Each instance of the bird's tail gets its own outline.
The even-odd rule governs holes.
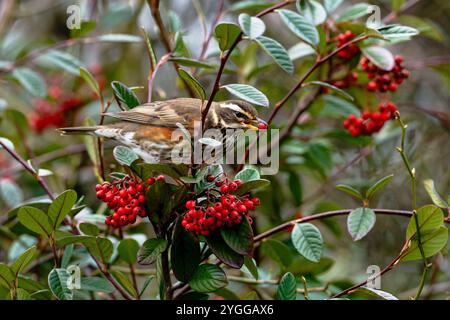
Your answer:
[[[83,135],[94,134],[94,132],[98,129],[102,127],[98,126],[85,126],[83,127],[76,127],[58,128],[57,131],[58,131],[62,134],[60,135]]]

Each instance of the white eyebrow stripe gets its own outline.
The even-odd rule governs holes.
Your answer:
[[[220,107],[223,108],[227,108],[233,110],[237,112],[240,112],[245,113],[242,109],[242,108],[235,104],[229,103],[223,103],[225,104],[220,104]]]

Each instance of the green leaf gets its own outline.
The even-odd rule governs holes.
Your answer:
[[[179,70],[178,68],[178,74],[189,86],[196,93],[197,97],[201,99],[202,100],[206,100],[206,93],[204,88],[201,84],[193,75],[186,71],[180,68]]]
[[[130,264],[135,264],[137,260],[137,254],[140,248],[138,243],[135,239],[129,238],[121,240],[117,248],[118,252],[119,255],[121,259]]]
[[[111,273],[113,276],[117,281],[131,296],[136,297],[137,297],[137,292],[129,278],[126,275],[119,271],[111,271]]]
[[[61,268],[67,268],[69,264],[73,254],[74,246],[73,244],[66,246],[65,250],[64,248],[64,253],[62,258],[61,261]]]
[[[296,300],[296,289],[297,285],[296,280],[293,274],[289,272],[285,274],[284,274],[278,286],[276,297],[277,300]]]
[[[368,208],[359,208],[352,211],[349,215],[347,221],[347,226],[348,230],[354,241],[358,241],[364,237],[368,234],[375,224],[376,220],[376,216],[373,210]]]
[[[416,16],[408,15],[401,15],[396,19],[401,23],[414,26],[420,33],[421,36],[425,36],[440,42],[443,42],[445,38],[444,32],[440,26],[430,19],[420,18]]]
[[[53,230],[56,230],[60,224],[64,221],[65,217],[70,213],[72,208],[75,204],[77,200],[77,193],[73,190],[67,190],[62,193],[54,200],[50,206],[48,212],[48,216],[51,218]]]
[[[253,180],[245,182],[239,186],[236,192],[237,194],[242,195],[247,193],[253,190],[264,188],[270,185],[270,181],[265,179],[259,179],[257,180]]]
[[[147,51],[149,57],[151,68],[151,70],[155,70],[157,63],[157,57],[153,46],[150,38],[147,32],[144,27],[141,27],[142,31],[146,45]]]
[[[219,45],[219,48],[223,51],[225,51],[231,48],[231,47],[239,37],[241,35],[241,31],[238,25],[231,23],[219,23],[215,28],[215,29],[214,33]]]
[[[193,290],[203,293],[213,292],[216,290],[224,287],[228,284],[225,272],[218,266],[209,264],[203,264],[199,265],[195,272],[189,281],[189,284]]]
[[[273,239],[269,239],[264,241],[262,248],[266,255],[277,262],[282,268],[286,268],[290,266],[293,260],[292,250],[284,243]]]
[[[290,192],[291,192],[293,201],[296,207],[298,207],[302,204],[303,200],[303,190],[301,180],[299,175],[294,171],[289,171],[288,174],[288,184]]]
[[[325,95],[321,97],[324,104],[324,107],[320,115],[340,118],[344,117],[346,118],[352,114],[358,115],[360,112],[358,108],[352,103],[347,100],[341,98],[333,95]]]
[[[236,174],[235,178],[236,180],[239,179],[243,182],[246,182],[254,180],[259,180],[260,178],[260,176],[259,171],[253,168],[245,168]]]
[[[241,99],[245,100],[253,104],[262,106],[267,107],[269,106],[269,100],[262,92],[251,86],[242,84],[228,84],[221,87],[229,91],[232,94],[236,96]]]
[[[264,36],[260,36],[255,40],[269,56],[273,58],[276,63],[284,70],[288,73],[292,74],[294,70],[293,62],[291,61],[288,53],[284,47],[279,43],[273,39]]]
[[[281,10],[277,10],[283,21],[290,30],[296,35],[304,41],[314,46],[318,45],[320,40],[318,32],[315,26],[303,16],[292,11],[284,9],[279,9]]]
[[[130,167],[133,162],[139,159],[138,155],[131,149],[127,147],[123,146],[116,146],[113,151],[113,154],[117,162],[122,165]]]
[[[201,261],[200,246],[198,241],[191,233],[184,230],[181,225],[182,218],[180,216],[174,231],[173,241],[170,254],[171,258],[172,267],[175,277],[180,281],[187,282],[191,277],[200,263]]]
[[[444,208],[449,208],[449,204],[442,198],[438,192],[435,187],[434,181],[430,179],[424,181],[424,186],[429,196],[435,205],[441,208],[446,209]]]
[[[361,288],[357,289],[358,292],[362,292],[374,297],[376,297],[383,300],[398,300],[398,298],[393,295],[392,294],[381,290],[375,289],[368,287],[359,287]]]
[[[52,231],[52,223],[49,217],[45,213],[38,209],[33,207],[26,206],[19,209],[18,216],[20,223],[30,230],[40,235],[44,235],[48,238]]]
[[[314,262],[319,262],[321,258],[322,254],[323,246],[323,241],[322,236],[318,228],[311,224],[307,223],[301,223],[295,225],[293,230],[291,234],[291,239],[295,247],[299,253],[307,259]]]
[[[112,89],[115,96],[119,101],[124,103],[129,109],[135,108],[141,104],[135,93],[125,85],[122,83],[118,81],[113,81],[111,84]]]
[[[218,259],[227,265],[233,268],[240,269],[244,262],[244,256],[238,253],[231,248],[225,241],[220,233],[216,232],[205,237],[206,242],[211,250]]]
[[[74,75],[78,76],[80,67],[83,67],[83,63],[80,60],[69,53],[55,50],[51,50],[36,59],[36,63],[37,62],[45,66],[52,67],[57,67],[62,69]]]
[[[424,252],[426,258],[430,257],[436,254],[442,250],[447,244],[449,235],[447,227],[441,226],[436,230],[426,233],[421,233],[421,239],[422,245]],[[402,258],[403,261],[409,261],[420,260],[422,259],[417,239],[415,239],[411,242],[410,246]]]
[[[367,190],[366,195],[366,199],[368,199],[369,200],[373,198],[374,194],[378,191],[383,188],[391,182],[394,176],[395,175],[390,175],[383,178],[378,181]]]
[[[416,29],[411,27],[399,25],[389,25],[377,29],[383,36],[385,39],[392,40],[396,40],[400,38],[409,38],[415,36],[419,34],[419,31]]]
[[[166,182],[162,181],[157,181],[146,191],[146,199],[147,205],[151,208],[151,212],[150,219],[155,222],[158,221],[166,216],[166,214],[170,214],[170,208],[172,208],[170,201],[170,198],[172,194],[171,188]]]
[[[109,239],[105,238],[90,236],[68,236],[62,238],[57,241],[58,246],[64,246],[75,243],[79,243],[83,244],[94,257],[104,264],[108,264],[113,252],[113,244]]]
[[[32,300],[31,297],[31,296],[26,290],[19,288],[17,289],[16,290],[16,299],[19,300]]]
[[[362,194],[357,190],[350,186],[341,184],[336,186],[336,189],[346,193],[356,198],[356,199],[363,200],[364,198]]]
[[[240,254],[247,255],[251,255],[253,248],[253,230],[248,220],[245,216],[239,225],[232,228],[223,228],[220,230],[222,237],[227,245],[236,252]]]
[[[203,62],[193,59],[181,57],[173,57],[168,60],[174,62],[182,66],[189,67],[201,68],[206,69],[213,69],[215,68],[213,65]]]
[[[311,81],[304,85],[311,85],[309,84],[316,85],[326,87],[335,91],[349,100],[353,101],[354,99],[352,96],[345,91],[329,83],[324,82],[320,81]]]
[[[400,8],[401,10],[401,7],[405,4],[406,0],[391,0],[391,5],[392,11],[397,12],[398,12]]]
[[[152,281],[155,277],[154,275],[150,275],[145,281],[139,293],[139,297],[141,297],[145,292],[148,287],[151,283]]]
[[[305,43],[301,42],[297,44],[288,49],[288,54],[291,61],[294,61],[301,58],[312,55],[316,55],[316,51],[309,45]]]
[[[82,79],[86,82],[93,92],[100,96],[101,94],[99,86],[93,75],[87,69],[83,67],[82,66],[79,70],[79,74]]]
[[[229,10],[233,12],[235,11],[250,10],[261,10],[266,9],[272,6],[274,4],[273,3],[265,1],[266,0],[242,0],[238,2],[236,2],[231,4]]]
[[[433,231],[444,225],[444,217],[441,209],[433,205],[428,205],[418,209],[416,213],[420,232],[422,234],[428,233]],[[409,222],[406,233],[406,240],[413,238],[417,234],[417,230],[414,216],[412,217]]]
[[[238,18],[240,26],[244,34],[250,38],[252,40],[253,40],[260,36],[264,34],[266,27],[264,23],[261,19],[257,17],[251,16],[245,13],[241,13]]]
[[[325,22],[327,17],[327,12],[323,6],[319,2],[312,0],[298,0],[296,4],[298,12],[308,21],[313,25],[317,25],[321,24]]]
[[[248,272],[252,275],[255,280],[258,280],[259,278],[259,274],[258,269],[256,265],[256,263],[252,257],[246,256],[244,259],[244,266]]]
[[[341,13],[337,19],[338,22],[349,20],[355,20],[369,14],[369,11],[370,5],[366,3],[358,3],[356,4],[351,6],[347,8]]]
[[[381,69],[389,71],[393,69],[395,65],[395,61],[393,56],[391,52],[386,49],[382,47],[367,47],[361,49],[364,55],[373,63]]]
[[[14,272],[6,265],[2,263],[0,263],[0,287],[5,287],[9,289],[10,288],[13,286],[13,281],[14,283],[15,277]]]
[[[18,206],[23,203],[24,199],[23,193],[19,186],[13,181],[9,179],[1,179],[0,182],[0,193],[2,200],[9,206],[7,207],[13,208]],[[1,146],[0,149],[2,148]]]
[[[81,289],[82,290],[84,290],[96,292],[113,293],[115,289],[114,288],[112,284],[107,280],[105,278],[99,277],[84,277],[80,279]]]
[[[33,246],[20,255],[13,263],[11,266],[11,269],[15,276],[16,277],[26,268],[31,264],[36,257],[37,255],[37,247]]]
[[[138,251],[137,259],[140,265],[145,265],[152,264],[158,257],[159,255],[167,249],[168,244],[167,240],[163,239],[153,238],[154,239],[149,239],[144,242],[142,246]]]
[[[344,0],[324,0],[324,6],[326,10],[328,13],[332,13],[342,4]]]
[[[28,68],[17,68],[12,72],[12,76],[32,95],[38,97],[47,97],[47,87],[45,81],[39,74],[32,70]]]
[[[91,223],[84,222],[79,225],[79,229],[83,232],[83,234],[90,236],[95,236],[99,235],[100,231],[100,230],[96,225]]]
[[[52,269],[48,276],[48,283],[51,290],[54,296],[60,300],[73,300],[73,295],[72,291],[68,288],[67,284],[70,277],[69,273],[64,269],[57,269]]]

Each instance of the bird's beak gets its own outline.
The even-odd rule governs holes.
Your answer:
[[[248,129],[257,131],[262,129],[260,128],[263,127],[267,128],[268,126],[267,122],[259,118],[255,118],[255,119],[248,123],[243,124],[248,128]]]

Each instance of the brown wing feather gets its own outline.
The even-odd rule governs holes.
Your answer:
[[[106,116],[112,117],[123,121],[154,126],[175,128],[177,123],[180,123],[185,126],[190,127],[193,121],[201,119],[200,105],[201,107],[201,100],[188,98],[179,98],[166,101],[160,101],[139,106],[128,111],[113,113],[105,113]]]

